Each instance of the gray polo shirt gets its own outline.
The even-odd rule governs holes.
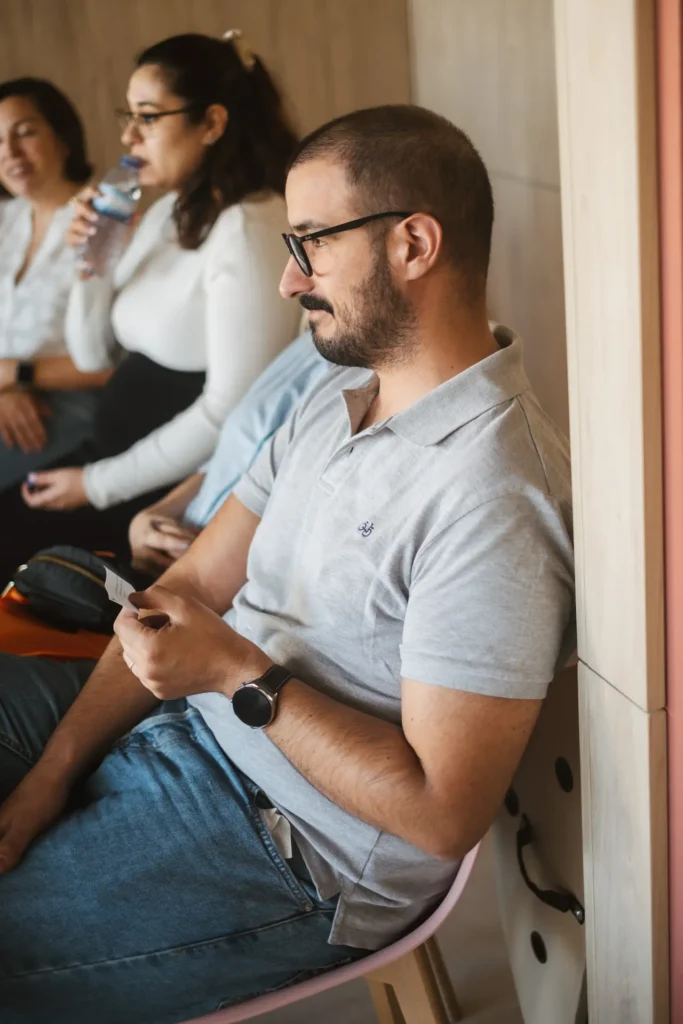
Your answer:
[[[248,554],[248,579],[227,616],[229,623],[302,679],[337,700],[399,724],[401,676],[433,685],[510,698],[542,698],[557,666],[573,649],[573,567],[569,456],[566,440],[540,408],[522,366],[522,342],[504,327],[494,328],[501,350],[448,381],[399,414],[356,433],[378,387],[373,372],[339,367],[323,378],[266,447],[234,491],[241,502],[262,518]],[[321,897],[341,894],[329,941],[372,949],[390,942],[428,911],[450,886],[458,864],[440,860],[346,812],[326,798],[293,767],[265,733],[248,729],[235,718],[229,700],[215,693],[190,698],[234,763],[260,786],[289,822]]]

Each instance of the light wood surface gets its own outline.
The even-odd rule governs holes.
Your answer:
[[[661,402],[655,115],[655,0],[555,0],[556,36],[571,429],[573,463],[580,678],[580,716],[589,1016],[592,1024],[665,1024],[668,1020],[668,916],[665,749],[666,738],[663,589]]]
[[[553,11],[551,0],[409,0],[413,88],[417,101],[454,119],[472,136],[492,174],[559,188],[559,169],[553,38]]]
[[[376,1018],[376,1024],[403,1024],[403,1019],[390,987],[382,982],[366,979],[372,1000]]]
[[[542,889],[571,892],[585,907],[584,892],[577,675],[576,667],[563,671],[551,685],[537,725],[512,785],[519,806],[501,809],[493,829],[496,872],[502,920],[519,1000],[526,1024],[585,1024],[586,929],[569,911],[562,913],[542,902],[526,885],[517,862],[516,845],[523,814],[533,828],[533,840],[524,850],[524,862],[531,879]],[[557,758],[564,759],[574,784],[569,791],[560,786],[556,766]],[[538,933],[546,951],[546,962],[539,962],[531,942],[532,933]]]
[[[492,182],[496,209],[489,289],[490,316],[512,326],[525,342],[525,361],[532,385],[545,409],[565,432],[569,431],[555,74],[552,0],[409,0],[413,94],[415,101],[446,116],[469,134],[487,165]]]
[[[92,156],[100,172],[115,162],[121,151],[114,109],[123,105],[126,85],[136,54],[143,48],[170,35],[193,30],[219,36],[230,27],[241,27],[255,50],[266,60],[287,94],[298,125],[304,132],[332,117],[356,107],[409,100],[408,38],[405,0],[199,0],[45,0],[0,0],[0,81],[27,73],[49,79],[65,90],[81,112],[87,128]]]
[[[369,982],[374,1005],[379,1017],[380,1024],[401,1024],[402,1019],[407,1024],[455,1024],[463,1018],[436,943],[421,946],[385,967],[372,972],[365,978]],[[395,997],[395,1005],[387,988],[392,990]]]
[[[664,705],[664,634],[657,208],[654,85],[654,0],[555,0],[556,17],[566,295],[577,568],[579,650],[581,659],[645,710]]]
[[[666,769],[666,711],[645,712],[583,664],[579,669],[579,700],[583,802],[584,862],[587,919],[589,1016],[592,1024],[664,1024],[669,1021],[668,1008]]]

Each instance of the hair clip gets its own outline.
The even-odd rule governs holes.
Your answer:
[[[247,71],[251,71],[254,67],[256,58],[254,53],[250,46],[244,38],[241,29],[231,29],[223,33],[222,39],[232,43],[243,66]]]

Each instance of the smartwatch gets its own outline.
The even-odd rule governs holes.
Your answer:
[[[268,726],[276,716],[279,693],[287,681],[292,678],[292,674],[284,667],[275,665],[270,668],[259,678],[243,684],[236,690],[232,698],[232,707],[237,718],[246,725],[255,729],[262,729]]]
[[[33,385],[35,377],[35,367],[34,363],[26,361],[19,361],[16,369],[15,384],[29,387]]]

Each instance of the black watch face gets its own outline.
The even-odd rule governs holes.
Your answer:
[[[234,712],[240,721],[253,728],[263,728],[270,722],[272,715],[272,705],[268,698],[257,685],[247,684],[238,688],[234,694],[232,702]]]

